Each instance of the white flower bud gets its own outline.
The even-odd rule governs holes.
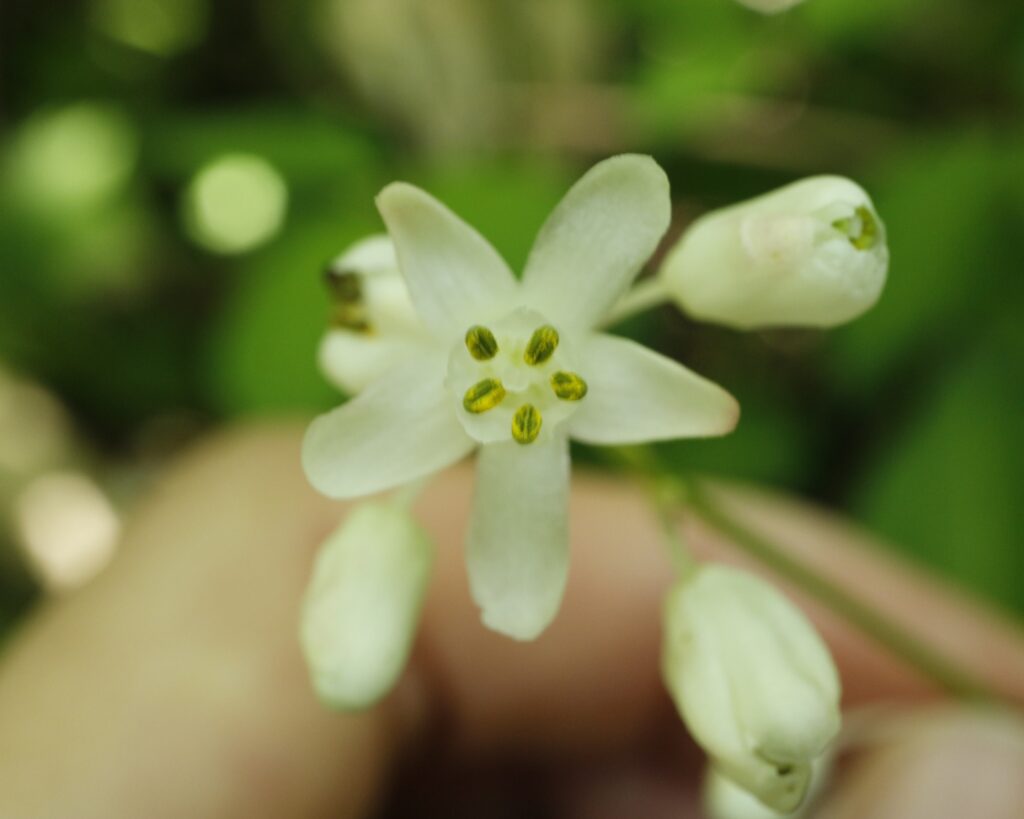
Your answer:
[[[392,503],[363,504],[352,511],[343,525],[325,541],[316,560],[312,578],[306,593],[301,626],[301,640],[315,690],[324,702],[339,708],[356,709],[370,706],[391,690],[405,666],[419,617],[423,596],[433,557],[433,545],[408,513]]]
[[[751,9],[767,14],[774,14],[788,9],[803,1],[801,0],[737,0],[743,5]]]
[[[331,262],[326,272],[327,280],[334,301],[333,324],[322,339],[318,354],[321,371],[330,382],[349,393],[358,393],[407,354],[410,346],[421,342],[425,332],[412,304],[406,284],[399,270],[393,242],[384,233],[367,237],[355,243]]]
[[[840,727],[838,675],[825,645],[802,613],[770,585],[750,574],[729,567],[711,564],[702,566],[675,587],[666,601],[663,671],[669,689],[694,738],[707,751],[717,769],[776,811],[792,812],[801,804],[809,786],[812,762],[822,754]]]
[[[685,311],[696,318],[744,329],[773,326],[831,327],[858,317],[877,301],[886,280],[889,256],[883,225],[865,191],[850,180],[833,176],[808,178],[762,196],[700,217],[686,232],[668,256],[660,272],[672,296]]]
[[[831,766],[831,755],[826,753],[815,760],[812,766],[811,783],[807,798],[801,807],[795,812],[779,812],[768,807],[751,793],[717,770],[714,765],[709,765],[705,773],[703,789],[703,800],[706,814],[713,819],[798,819],[806,815],[817,793],[821,791],[827,779]]]

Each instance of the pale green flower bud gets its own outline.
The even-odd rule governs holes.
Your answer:
[[[372,503],[357,507],[321,547],[306,594],[301,625],[301,641],[316,693],[327,703],[338,708],[357,709],[370,706],[390,691],[405,666],[419,617],[423,596],[433,557],[433,545],[406,510],[390,503]]]
[[[767,14],[774,14],[788,9],[803,1],[801,0],[737,0],[743,5],[751,9]]]
[[[796,812],[781,812],[768,807],[755,796],[716,769],[714,765],[709,765],[705,773],[703,789],[703,800],[706,814],[713,819],[799,819],[807,814],[817,793],[821,791],[828,778],[831,765],[831,755],[826,753],[813,762],[810,788],[806,800]]]
[[[850,180],[833,176],[811,177],[754,199],[704,215],[690,227],[669,254],[660,272],[672,297],[693,317],[742,329],[776,326],[832,327],[857,317],[876,303],[886,281],[889,256],[883,224],[864,190]]]
[[[768,583],[738,569],[711,564],[702,566],[675,587],[666,601],[663,671],[669,689],[694,738],[705,749],[719,771],[776,811],[792,812],[800,805],[809,787],[812,762],[822,754],[840,727],[840,681],[826,646],[802,613]]]

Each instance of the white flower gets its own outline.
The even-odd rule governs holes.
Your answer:
[[[830,327],[851,320],[869,309],[877,300],[885,284],[889,257],[884,227],[867,194],[854,182],[834,175],[805,179],[757,198],[705,215],[692,225],[669,254],[660,273],[672,295],[691,316],[744,329],[784,325]]]
[[[702,566],[678,584],[666,601],[663,669],[668,687],[695,740],[707,751],[717,769],[777,812],[792,812],[801,804],[809,786],[812,765],[838,732],[840,686],[837,673],[826,646],[800,611],[770,585],[747,572],[712,564]]]
[[[743,5],[754,10],[767,14],[774,14],[788,9],[803,1],[801,0],[737,0]]]
[[[533,639],[548,625],[559,607],[567,575],[568,437],[594,444],[618,444],[727,433],[738,420],[738,405],[725,391],[672,361],[633,342],[593,331],[656,247],[670,220],[668,183],[663,171],[648,157],[624,155],[597,164],[572,188],[542,227],[520,282],[493,248],[477,232],[424,191],[402,182],[387,186],[377,199],[417,314],[427,332],[425,340],[409,348],[402,363],[382,368],[375,380],[352,401],[312,422],[304,443],[303,464],[313,485],[328,496],[351,498],[387,489],[435,472],[480,447],[477,490],[468,534],[467,559],[472,591],[487,626],[518,639]]]
[[[388,368],[401,361],[424,339],[426,332],[418,318],[399,270],[393,243],[384,233],[359,240],[337,257],[327,268],[326,275],[334,302],[332,325],[321,342],[318,357],[322,372],[331,383],[349,393],[357,393],[366,387]]]
[[[364,504],[352,511],[342,526],[322,545],[306,595],[301,624],[301,640],[316,692],[326,702],[339,708],[354,709],[368,707],[389,691],[405,666],[415,630],[433,557],[433,546],[406,510],[392,504]]]

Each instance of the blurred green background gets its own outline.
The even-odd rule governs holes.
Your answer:
[[[84,582],[109,556],[122,516],[175,452],[205,430],[240,417],[283,412],[310,414],[338,400],[315,370],[314,351],[329,313],[322,265],[351,241],[380,226],[372,196],[386,182],[401,177],[427,187],[489,236],[515,267],[522,264],[538,226],[569,183],[594,160],[621,151],[651,152],[670,173],[676,209],[674,236],[696,215],[816,172],[849,174],[870,190],[888,227],[893,260],[888,288],[875,311],[838,331],[743,334],[689,322],[667,307],[622,328],[730,388],[744,406],[743,422],[731,439],[660,446],[665,465],[775,484],[848,512],[904,552],[1007,609],[1024,614],[1024,252],[1024,5],[970,0],[811,0],[781,16],[762,17],[728,0],[135,0],[3,0],[0,17],[0,635],[42,589],[58,590]]]

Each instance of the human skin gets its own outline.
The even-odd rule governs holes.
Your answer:
[[[25,624],[0,657],[0,816],[20,819],[210,817],[366,817],[390,801],[392,816],[465,815],[467,796],[507,804],[527,790],[552,815],[594,819],[616,816],[694,816],[700,762],[669,702],[659,676],[660,604],[673,577],[660,532],[644,494],[622,478],[576,472],[571,512],[573,561],[564,606],[551,628],[534,643],[517,643],[485,629],[470,598],[460,548],[472,492],[472,469],[462,464],[437,477],[418,502],[416,512],[439,546],[436,564],[411,665],[395,692],[374,709],[358,714],[330,713],[312,695],[297,638],[299,607],[317,545],[342,519],[346,507],[311,491],[299,467],[301,424],[249,426],[220,434],[183,457],[132,513],[117,559],[99,578],[72,596],[48,601]],[[829,795],[821,816],[1012,818],[1024,807],[1024,732],[1010,711],[978,713],[940,704],[918,711],[921,700],[937,701],[938,693],[926,680],[819,604],[794,594],[823,631],[840,665],[846,708],[897,701],[900,719],[852,718],[872,740]],[[719,487],[718,499],[747,524],[770,536],[969,670],[1008,701],[1024,697],[1024,640],[1013,625],[886,555],[845,523],[791,500],[747,489]],[[697,554],[753,567],[734,546],[696,521],[680,518],[685,536]],[[983,770],[984,790],[972,786],[972,769]]]

